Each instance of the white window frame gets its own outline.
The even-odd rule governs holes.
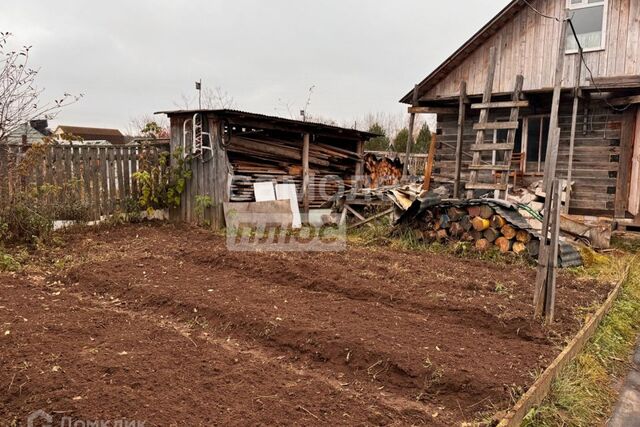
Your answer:
[[[566,0],[567,10],[569,11],[583,9],[593,7],[604,6],[603,16],[601,46],[597,47],[588,48],[584,48],[582,52],[592,52],[605,50],[606,46],[607,36],[607,24],[608,20],[609,0],[602,0],[602,3],[589,4],[587,0],[580,0],[583,2],[580,4],[571,4],[571,0]],[[578,49],[573,50],[567,50],[566,54],[578,54]],[[570,27],[566,30],[568,31],[568,35],[573,35]]]

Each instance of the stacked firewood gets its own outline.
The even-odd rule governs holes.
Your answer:
[[[374,189],[380,187],[395,185],[401,181],[403,166],[399,159],[391,159],[385,156],[381,157],[373,153],[366,153],[364,158],[365,168],[365,173],[367,177],[367,186]]]
[[[452,206],[447,208],[437,208],[426,212],[413,231],[416,238],[429,243],[436,242],[444,243],[454,241],[471,242],[479,251],[486,251],[495,247],[503,253],[528,254],[534,256],[538,254],[539,241],[527,230],[518,228],[512,225],[502,216],[495,211],[490,205],[474,205],[463,207]]]

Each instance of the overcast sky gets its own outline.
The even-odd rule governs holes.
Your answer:
[[[161,110],[175,108],[184,95],[195,97],[194,81],[201,78],[204,86],[221,88],[233,97],[237,109],[289,117],[288,106],[294,115],[304,106],[310,86],[315,85],[308,113],[346,123],[371,112],[398,112],[404,110],[397,101],[507,4],[510,0],[225,0],[191,0],[187,1],[131,0],[87,1],[73,0],[2,0],[0,7],[0,31],[11,31],[16,43],[33,45],[33,63],[42,69],[38,83],[46,89],[45,98],[49,99],[67,92],[84,94],[82,101],[63,111],[56,122],[64,124],[126,128],[131,118]]]

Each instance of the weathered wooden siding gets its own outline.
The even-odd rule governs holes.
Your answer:
[[[580,105],[574,154],[572,178],[575,184],[571,202],[571,209],[594,211],[613,211],[618,171],[618,163],[620,152],[620,142],[621,114],[611,112],[602,106],[593,106],[589,108],[585,122],[584,105]],[[454,177],[455,151],[457,132],[457,116],[438,115],[438,128],[442,130],[438,140],[434,178],[435,183],[451,183]],[[565,179],[568,168],[569,146],[571,123],[571,101],[562,101],[559,122],[561,129],[561,137],[558,161],[558,176]],[[471,162],[470,147],[475,141],[475,133],[472,129],[473,125],[478,119],[478,113],[468,114],[465,129],[463,151],[467,153],[463,157],[462,182],[467,182],[469,174],[468,166]],[[540,176],[526,176],[525,183],[543,178]],[[493,142],[493,132],[487,132],[485,138],[488,143]],[[482,181],[491,180],[490,172],[483,172]],[[491,161],[490,154],[485,154],[482,160]],[[528,111],[522,110],[522,117],[527,117]],[[537,114],[545,113],[538,109]]]
[[[554,79],[560,23],[542,17],[526,6],[514,18],[476,50],[424,96],[424,100],[450,97],[458,94],[460,81],[467,80],[468,94],[481,94],[486,80],[488,54],[490,47],[496,46],[498,50],[498,61],[494,86],[494,92],[509,92],[513,90],[513,82],[516,75],[521,73],[525,78],[524,91],[552,88]],[[595,77],[634,75],[640,75],[640,0],[609,0],[606,33],[606,49],[598,51],[585,53],[585,58]],[[564,15],[565,0],[532,0],[531,4],[545,14],[559,17]],[[572,87],[574,83],[577,55],[566,55],[563,86]],[[582,85],[587,85],[588,73],[582,72]]]
[[[171,209],[170,214],[171,219],[190,223],[207,222],[214,228],[218,229],[224,226],[222,210],[222,203],[229,201],[229,193],[227,185],[228,163],[226,151],[220,146],[220,122],[214,116],[205,118],[209,124],[209,129],[214,147],[214,154],[205,153],[205,161],[200,158],[188,158],[186,167],[191,170],[192,176],[186,183],[179,208]],[[172,116],[170,120],[171,131],[170,148],[172,154],[183,147],[183,126],[184,120],[191,115]],[[203,206],[198,207],[198,197],[209,197],[212,205],[201,211]],[[176,161],[172,156],[171,162],[174,166]]]

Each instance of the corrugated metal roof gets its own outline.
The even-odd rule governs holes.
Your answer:
[[[205,113],[214,114],[228,119],[233,118],[240,120],[247,119],[262,121],[266,123],[275,124],[285,127],[295,127],[311,131],[313,130],[326,132],[338,135],[351,137],[355,139],[369,139],[377,137],[382,135],[356,129],[347,128],[321,123],[296,120],[281,117],[230,109],[202,109],[188,110],[182,109],[180,110],[159,111],[154,114],[181,115],[200,113]]]

